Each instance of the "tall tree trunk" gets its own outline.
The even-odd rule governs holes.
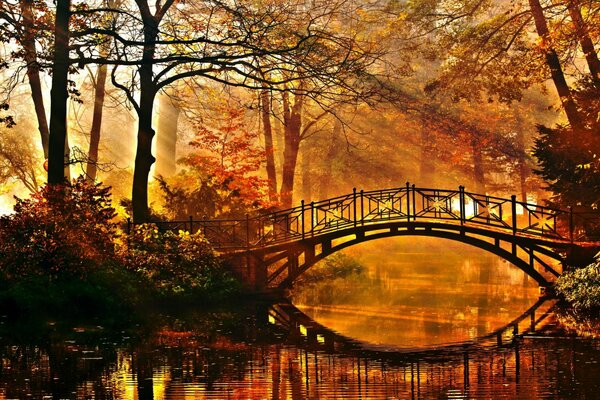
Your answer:
[[[176,156],[178,125],[178,121],[180,113],[180,109],[167,94],[159,95],[159,111],[157,131],[156,156],[156,165],[155,170],[156,174],[164,177],[173,176],[176,172]]]
[[[294,104],[290,106],[289,96],[289,92],[283,92],[282,95],[284,113],[284,155],[282,171],[282,181],[280,193],[281,204],[283,208],[290,208],[292,204],[293,196],[295,172],[296,167],[301,135],[301,127],[302,123],[301,116],[303,104],[303,94],[298,94],[294,95]]]
[[[93,182],[96,180],[99,144],[101,132],[103,113],[103,108],[105,96],[105,89],[107,74],[107,65],[99,65],[95,82],[95,95],[93,113],[92,126],[90,132],[90,142],[88,154],[88,161],[86,169],[86,176],[89,182]]]
[[[102,127],[103,109],[106,92],[106,84],[108,68],[106,64],[99,65],[95,80],[95,84],[94,103],[92,125],[90,132],[90,143],[88,151],[88,162],[86,168],[86,177],[89,182],[95,182],[97,174],[97,169],[99,145]],[[101,57],[107,57],[110,50],[110,44],[106,42],[101,44]],[[104,2],[108,8],[114,8],[121,4],[122,0],[108,0]]]
[[[528,202],[527,177],[529,176],[529,168],[526,163],[525,159],[524,157],[519,160],[519,179],[521,196],[521,200],[524,204]]]
[[[545,54],[546,62],[550,70],[552,79],[556,88],[571,127],[575,130],[579,130],[583,129],[583,123],[572,96],[571,91],[567,83],[561,66],[559,57],[553,47],[547,46]],[[540,38],[547,43],[551,40],[546,20],[539,0],[529,0],[531,12],[534,19],[537,32]]]
[[[63,184],[65,178],[65,148],[67,132],[67,106],[68,94],[67,89],[69,58],[69,40],[70,0],[56,0],[55,37],[51,97],[51,103],[48,158],[48,184],[53,185]]]
[[[530,170],[527,164],[527,157],[525,143],[525,136],[523,132],[525,125],[521,116],[517,114],[516,120],[517,124],[516,135],[516,149],[518,152],[518,158],[517,165],[519,173],[519,180],[521,196],[521,201],[526,203],[528,195],[526,181],[530,173]]]
[[[318,185],[318,200],[328,199],[330,192],[329,191],[333,177],[332,165],[338,149],[338,140],[342,134],[342,124],[340,120],[336,118],[332,131],[331,139],[328,144],[327,152],[324,159]]]
[[[312,201],[312,181],[311,176],[312,172],[311,169],[311,159],[312,155],[304,145],[304,149],[302,155],[302,189],[303,199],[308,202]]]
[[[424,116],[421,123],[421,133],[420,144],[421,150],[419,174],[420,178],[420,184],[426,187],[435,187],[434,177],[435,179],[435,165],[434,144],[435,136],[431,134],[430,129],[426,126]]]
[[[294,180],[300,141],[299,138],[300,126],[296,121],[286,126],[284,131],[285,139],[284,158],[282,172],[282,183],[280,191],[281,206],[284,208],[290,208],[293,200]]]
[[[153,80],[153,63],[155,51],[155,43],[158,32],[158,23],[148,10],[142,11],[144,23],[144,45],[141,65],[139,69],[140,83],[140,97],[138,113],[138,123],[137,142],[132,192],[132,202],[133,222],[138,223],[147,222],[149,218],[148,199],[148,182],[150,169],[155,160],[152,154],[152,142],[155,132],[152,127],[153,105],[157,90],[156,86]]]
[[[475,189],[476,193],[482,194],[486,193],[485,174],[483,160],[482,147],[478,139],[473,139],[471,143],[472,150],[473,156],[473,176],[475,185]]]
[[[31,96],[33,101],[44,154],[44,158],[48,158],[49,131],[41,86],[40,71],[39,65],[37,59],[37,52],[35,42],[35,36],[36,30],[34,26],[33,15],[33,0],[22,0],[20,3],[23,20],[23,34],[21,41],[24,51],[24,57],[26,64],[26,69],[31,92]]]
[[[586,59],[591,75],[596,82],[600,81],[600,62],[587,28],[582,16],[579,4],[579,0],[571,0],[568,4],[569,13],[574,24],[581,47]]]
[[[273,131],[271,121],[271,102],[269,90],[263,89],[260,94],[261,112],[265,145],[266,163],[266,167],[268,182],[269,198],[271,202],[277,202],[277,179],[275,159],[275,154],[273,142]]]

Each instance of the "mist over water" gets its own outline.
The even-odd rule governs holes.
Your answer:
[[[365,268],[363,279],[336,280],[335,285],[329,282],[301,287],[294,291],[293,299],[296,306],[320,323],[342,334],[371,344],[388,346],[392,348],[406,348],[423,347],[474,340],[498,329],[519,316],[539,298],[539,290],[537,284],[519,269],[494,255],[462,244],[438,239],[404,238],[395,238],[369,243],[350,250],[349,254],[357,259]]]

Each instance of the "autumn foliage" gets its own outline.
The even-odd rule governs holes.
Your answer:
[[[199,233],[191,234],[185,231],[174,232],[170,231],[161,232],[154,224],[144,224],[135,227],[127,239],[127,246],[121,248],[120,256],[125,267],[143,281],[163,295],[190,294],[190,293],[220,296],[234,292],[238,289],[238,284],[225,270],[208,241]]]
[[[570,206],[575,210],[588,212],[597,210],[600,203],[600,142],[598,135],[600,124],[597,111],[600,107],[600,84],[590,80],[585,80],[580,82],[578,90],[574,92],[574,97],[585,123],[583,129],[576,130],[569,126],[558,125],[552,128],[542,126],[538,126],[539,136],[536,140],[533,153],[538,160],[539,167],[536,171],[547,183],[549,188],[554,194],[550,203],[563,208]]]
[[[71,183],[58,186],[46,186],[27,199],[18,199],[14,213],[1,218],[0,241],[0,302],[15,304],[18,309],[30,310],[42,307],[47,298],[51,304],[65,304],[86,303],[81,307],[88,308],[110,304],[131,304],[141,301],[184,295],[207,300],[235,292],[239,286],[227,272],[210,245],[202,235],[183,232],[159,232],[156,226],[149,224],[137,225],[129,235],[122,233],[115,219],[115,210],[111,207],[110,189],[97,184],[91,184],[81,177]]]
[[[70,185],[46,186],[26,199],[17,199],[14,214],[2,217],[0,235],[0,264],[5,279],[15,279],[26,276],[43,275],[53,278],[61,276],[85,277],[89,272],[98,269],[104,261],[114,256],[114,240],[116,236],[116,224],[113,220],[115,214],[110,202],[109,189],[96,184],[90,184],[80,177]]]
[[[165,202],[165,208],[173,219],[186,219],[191,215],[200,218],[241,218],[248,212],[256,209],[269,207],[267,181],[257,175],[264,157],[264,150],[258,146],[258,133],[248,130],[243,109],[224,105],[219,108],[219,118],[210,125],[198,125],[193,140],[189,143],[194,150],[181,160],[184,170],[169,180],[159,179]]]

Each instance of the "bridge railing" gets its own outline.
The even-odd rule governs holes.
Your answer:
[[[571,219],[571,212],[531,203],[517,201],[515,195],[508,199],[472,193],[464,192],[464,198],[463,205],[465,222],[480,224],[510,231],[514,234],[523,234],[561,240],[571,240],[572,236]]]
[[[239,249],[260,247],[304,239],[349,228],[383,222],[424,220],[465,225],[480,225],[515,235],[523,235],[563,241],[596,240],[590,234],[600,226],[600,213],[581,213],[517,201],[515,195],[509,199],[464,191],[462,186],[457,190],[444,190],[428,188],[418,188],[407,183],[404,187],[390,189],[366,191],[354,189],[352,193],[316,202],[307,203],[303,201],[296,207],[267,214],[237,220],[197,220],[162,222],[157,223],[160,229],[201,231],[217,249]]]

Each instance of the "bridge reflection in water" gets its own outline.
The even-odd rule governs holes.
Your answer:
[[[522,342],[533,335],[543,334],[545,330],[553,327],[553,323],[548,321],[555,307],[555,300],[541,298],[517,318],[498,329],[472,341],[422,349],[404,349],[400,351],[364,343],[342,336],[317,323],[290,303],[275,304],[269,308],[269,323],[282,328],[284,343],[293,343],[293,347],[304,350],[304,359],[300,361],[307,393],[311,393],[311,384],[317,387],[333,375],[337,379],[341,370],[346,377],[351,374],[358,396],[375,399],[384,394],[369,388],[369,381],[377,388],[385,388],[385,396],[409,396],[413,398],[447,396],[455,398],[479,397],[469,390],[474,377],[478,383],[498,373],[495,369],[501,366],[502,372],[500,381],[505,380],[514,385],[508,393],[517,394],[523,366],[531,369],[532,365],[522,358]],[[484,397],[492,395],[499,396],[503,390],[483,391]],[[530,361],[534,363],[535,353],[526,345]],[[476,368],[475,373],[471,371],[472,366]],[[503,383],[504,388],[509,385]]]
[[[378,346],[343,336],[318,323],[300,310],[291,303],[281,303],[272,305],[269,309],[268,322],[274,325],[282,327],[291,340],[295,340],[294,345],[303,345],[312,351],[323,351],[347,354],[358,353],[372,358],[387,359],[406,359],[407,356],[421,358],[431,354],[439,354],[462,353],[492,345],[502,346],[518,337],[539,333],[546,328],[547,319],[554,311],[556,300],[544,297],[540,297],[533,305],[519,316],[503,326],[473,340],[454,344],[446,344],[439,346],[431,346],[431,349],[404,349],[400,350],[386,345]]]

